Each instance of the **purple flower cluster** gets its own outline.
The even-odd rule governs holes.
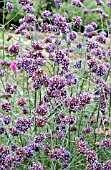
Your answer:
[[[36,117],[35,120],[35,124],[37,127],[41,127],[41,128],[45,126],[47,122],[47,118],[45,117]]]
[[[15,126],[17,129],[18,130],[25,133],[31,126],[32,122],[32,119],[28,118],[18,118],[15,122]]]
[[[88,104],[90,104],[91,100],[91,95],[87,93],[83,93],[80,97],[76,97],[76,96],[70,98],[66,100],[65,101],[65,106],[69,108],[67,109],[73,110],[71,111],[75,112],[82,109],[83,108]]]
[[[22,107],[26,105],[26,102],[24,98],[19,98],[17,104]]]
[[[43,166],[42,166],[40,162],[35,163],[34,161],[32,165],[32,166],[29,167],[28,170],[45,170]]]
[[[41,116],[45,116],[47,113],[48,109],[47,105],[39,105],[39,107],[38,105],[34,111],[35,112],[33,113]]]
[[[97,4],[97,5],[104,6],[104,2],[100,0],[96,0]]]
[[[12,3],[8,2],[7,1],[6,6],[7,10],[11,13],[13,12],[14,5]]]
[[[10,84],[6,83],[5,87],[5,91],[8,93],[12,94],[15,93],[15,90]]]
[[[66,80],[63,78],[61,78],[56,76],[54,77],[50,79],[49,78],[49,82],[46,93],[48,97],[54,97],[52,98],[60,97],[61,96],[64,91],[65,93]]]
[[[80,0],[72,0],[72,5],[79,7],[82,7],[82,4]]]
[[[70,33],[69,36],[70,40],[74,41],[77,37],[77,33],[74,31]]]
[[[14,127],[10,127],[9,129],[9,133],[13,136],[14,136],[14,137],[19,135],[20,133],[20,131]]]
[[[4,77],[4,70],[0,70],[0,77]]]
[[[12,118],[9,114],[9,116],[4,116],[3,119],[4,124],[6,125],[10,124]]]
[[[105,139],[103,140],[102,140],[100,144],[101,148],[106,149],[107,149],[111,148],[111,140],[109,139]]]
[[[62,147],[58,148],[57,148],[53,150],[48,153],[49,158],[51,158],[53,160],[58,161],[62,161],[66,162],[70,161],[71,157],[70,152],[66,151],[65,148],[60,148]]]
[[[100,170],[111,170],[111,161],[104,157],[105,153],[110,157],[111,139],[110,123],[111,111],[110,107],[111,99],[110,73],[111,65],[110,59],[111,55],[110,43],[111,37],[110,33],[111,27],[111,21],[105,9],[106,5],[111,9],[111,1],[109,0],[106,4],[101,0],[95,0],[95,8],[90,10],[83,4],[85,0],[71,0],[72,7],[79,9],[83,15],[83,21],[79,15],[78,11],[74,11],[75,15],[71,19],[66,15],[72,13],[72,11],[66,11],[64,15],[57,13],[53,13],[52,6],[50,12],[47,7],[45,11],[41,14],[42,18],[36,18],[33,6],[37,4],[32,0],[17,0],[24,17],[19,19],[19,25],[14,32],[17,37],[23,36],[23,43],[21,38],[14,44],[10,40],[15,37],[9,33],[6,39],[0,46],[1,53],[0,70],[0,103],[0,137],[1,141],[0,152],[0,170],[8,170],[23,169],[34,170],[57,169],[73,169]],[[59,0],[54,0],[56,8],[60,7],[58,12],[63,13],[65,1]],[[97,24],[98,18],[88,22],[87,17],[90,11],[92,16],[98,15],[102,23]],[[11,13],[14,7],[13,3],[7,2],[6,7],[2,10],[7,10]],[[40,41],[36,40],[36,25],[41,35]],[[15,61],[11,62],[15,57]],[[105,30],[107,24],[107,30]],[[7,57],[11,55],[13,57]],[[103,154],[102,158],[100,154]]]
[[[9,102],[3,102],[1,106],[3,111],[7,112],[11,111],[11,103]]]
[[[18,54],[20,50],[20,46],[18,44],[14,44],[16,45],[9,46],[8,51],[10,54],[16,57]]]
[[[25,6],[23,6],[22,10],[28,13],[34,13],[35,11],[35,9],[31,6],[29,4]]]
[[[76,16],[72,18],[72,22],[73,21],[75,26],[80,26],[82,23],[82,21],[80,17],[78,16]]]
[[[55,4],[59,7],[61,4],[61,0],[54,0]]]
[[[111,9],[111,0],[110,0],[107,2],[107,6]]]
[[[56,118],[56,130],[58,139],[61,139],[65,137],[65,133],[66,127],[69,123],[69,125],[74,125],[76,121],[76,117],[71,115],[67,116],[64,115],[64,113],[60,113]]]
[[[67,24],[66,18],[62,16],[59,14],[53,14],[52,17],[52,21],[54,24],[53,30],[56,29],[55,31],[57,31],[55,32],[62,30],[60,31],[64,34],[66,34],[70,32],[70,26],[68,22]]]
[[[42,15],[44,18],[48,18],[51,14],[50,11],[45,10],[42,14]]]
[[[77,84],[78,80],[74,75],[72,72],[70,73],[66,73],[65,76],[66,81],[67,85],[71,86]]]
[[[110,170],[111,168],[111,160],[109,160],[105,162],[103,166],[103,170]]]
[[[33,84],[33,88],[36,88],[34,89],[39,90],[43,85],[47,86],[48,82],[47,76],[46,75],[42,69],[37,69],[34,73],[32,77]]]
[[[92,59],[88,61],[88,65],[90,70],[98,76],[103,76],[107,74],[108,70],[108,69],[104,64],[100,64],[99,66],[98,60]]]
[[[31,6],[33,5],[33,0],[18,0],[18,3],[23,5],[24,6],[28,4]]]
[[[41,146],[46,138],[46,135],[44,133],[40,133],[39,135],[34,137],[34,140],[30,140],[29,143],[30,148],[35,152],[39,152],[41,148]]]

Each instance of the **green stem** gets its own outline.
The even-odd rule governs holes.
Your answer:
[[[28,97],[30,109],[30,115],[31,113],[31,106],[30,95],[28,85],[28,76],[27,78],[27,87]]]
[[[3,41],[3,60],[5,57],[5,52],[4,54],[5,50],[4,52],[5,42],[5,0],[4,1],[3,14],[3,31],[2,35]]]

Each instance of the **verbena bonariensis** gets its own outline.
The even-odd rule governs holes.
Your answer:
[[[83,18],[75,14],[69,21],[67,15],[74,11],[67,11],[62,15],[58,13],[53,13],[47,9],[41,13],[42,18],[36,19],[34,5],[35,1],[31,0],[18,0],[18,6],[20,6],[20,11],[24,12],[24,18],[19,19],[19,26],[15,28],[14,33],[5,36],[5,28],[17,15],[9,21],[5,23],[5,10],[8,10],[8,13],[13,13],[14,5],[10,2],[4,3],[2,29],[3,27],[3,43],[0,44],[0,52],[1,56],[0,65],[0,140],[0,170],[16,169],[31,170],[54,170],[65,169],[70,170],[74,169],[101,170],[111,170],[111,131],[110,127],[111,115],[111,36],[111,21],[104,7],[111,8],[111,0],[106,3],[100,0],[96,0],[96,4],[94,9],[90,9],[84,0],[72,0],[71,3],[74,9],[76,8],[82,11]],[[64,10],[64,5],[61,0],[54,0],[55,6],[62,11]],[[95,14],[101,18],[102,29],[96,21]],[[37,40],[36,25],[43,38]],[[91,22],[86,23],[87,15],[93,15]],[[84,28],[83,33],[81,33],[81,28]],[[103,29],[107,24],[107,30]],[[13,39],[15,43],[13,45]]]

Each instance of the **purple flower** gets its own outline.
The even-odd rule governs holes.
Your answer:
[[[15,122],[15,127],[20,131],[24,132],[24,133],[30,128],[32,123],[32,119],[28,118],[18,118]]]
[[[85,92],[81,95],[80,96],[80,103],[81,107],[85,107],[88,103],[89,105],[91,101],[91,95],[89,93]]]
[[[26,37],[27,39],[32,40],[34,37],[34,35],[27,34]]]
[[[42,167],[41,163],[38,162],[38,163],[33,162],[32,166],[29,167],[28,170],[45,170],[43,166]]]
[[[0,126],[0,135],[4,134],[6,131],[6,129],[4,127]]]
[[[60,31],[64,34],[66,34],[70,32],[71,28],[70,29],[70,25],[71,24],[67,23],[66,18],[62,16],[59,14],[53,14],[52,16],[52,20],[54,24],[54,27],[52,27],[53,32],[59,33],[60,35]]]
[[[3,121],[5,124],[6,125],[10,124],[12,117],[10,116],[3,116]]]
[[[40,30],[41,32],[45,32],[46,33],[51,31],[52,29],[52,25],[47,23],[46,21],[45,23],[41,23],[40,26]]]
[[[92,22],[91,25],[96,29],[97,28],[97,24],[94,22]]]
[[[82,7],[82,3],[78,0],[72,0],[72,5],[79,7]]]
[[[67,85],[72,86],[72,85],[77,84],[78,80],[73,74],[74,73],[66,73],[65,76],[66,81]]]
[[[39,114],[37,115],[45,116],[48,110],[48,109],[47,105],[39,105],[39,107],[38,105],[34,111],[34,114]]]
[[[55,65],[61,64],[63,60],[64,57],[65,59],[65,52],[63,50],[59,50],[56,52],[55,61]]]
[[[78,143],[76,143],[76,144],[78,148],[77,150],[79,154],[86,154],[88,150],[88,144],[85,142],[78,141]]]
[[[111,160],[107,160],[109,161],[104,162],[103,166],[103,170],[110,170],[111,168]]]
[[[42,144],[46,138],[46,135],[44,133],[40,133],[39,135],[34,137],[34,142],[40,144]]]
[[[18,3],[23,5],[24,6],[28,4],[32,6],[33,4],[33,0],[18,0]]]
[[[34,156],[34,152],[30,147],[24,146],[26,147],[23,147],[25,151],[25,159],[28,159],[33,157]]]
[[[42,13],[42,15],[44,18],[48,18],[51,14],[51,12],[46,10]]]
[[[94,31],[94,27],[90,24],[86,25],[88,26],[85,26],[87,32],[91,32]]]
[[[35,11],[35,9],[33,7],[28,4],[24,6],[23,6],[22,10],[28,13],[34,13]]]
[[[96,0],[97,4],[97,5],[104,6],[104,2],[100,0]]]
[[[78,60],[74,66],[75,68],[80,69],[82,65],[82,60]]]
[[[32,150],[36,152],[39,152],[41,148],[39,143],[36,143],[36,142],[32,140],[32,141],[29,142],[29,145]]]
[[[61,130],[57,130],[57,135],[58,139],[62,139],[61,140],[65,137],[65,133]]]
[[[61,39],[57,39],[56,41],[55,39],[55,44],[58,45],[62,44],[61,43]]]
[[[62,165],[62,169],[65,169],[69,167],[67,166],[69,166],[67,161],[65,162],[63,162]]]
[[[107,74],[108,70],[104,64],[100,64],[96,74],[99,76],[103,76]]]
[[[11,13],[13,12],[14,5],[12,3],[8,2],[7,1],[6,6],[7,10]]]
[[[26,105],[26,102],[24,98],[19,98],[17,102],[18,105],[22,107]]]
[[[101,148],[106,149],[107,149],[111,148],[111,140],[109,139],[105,139],[103,140],[102,140],[100,144]]]
[[[75,97],[70,98],[65,101],[65,106],[72,110],[74,112],[80,109],[80,99],[78,97],[74,96]]]
[[[54,52],[55,48],[55,45],[54,45],[50,43],[51,44],[46,45],[45,50],[46,52],[50,53]]]
[[[109,15],[104,12],[102,14],[102,18],[105,19],[109,17]]]
[[[107,6],[111,9],[111,0],[110,0],[107,2]]]
[[[33,88],[36,88],[34,89],[39,90],[43,85],[47,86],[48,82],[47,76],[46,75],[42,69],[36,69],[36,70],[33,75],[32,78],[33,84]]]
[[[88,164],[86,168],[86,170],[102,170],[102,165],[100,163],[96,162],[92,163],[94,164]]]
[[[0,70],[0,77],[4,77],[4,70]]]
[[[63,88],[66,86],[66,82],[65,79],[55,76],[56,77],[54,77],[49,80],[49,84],[47,90],[47,92],[46,92],[49,97],[59,97],[61,95],[62,91],[62,90],[66,90]]]
[[[69,35],[70,40],[74,41],[77,37],[77,33],[74,31],[72,31]]]
[[[34,25],[37,20],[35,16],[32,14],[27,14],[29,15],[25,15],[27,16],[19,20],[20,25],[21,24],[25,23]]]
[[[54,0],[54,1],[56,5],[56,6],[60,6],[61,4],[61,0]]]
[[[47,118],[45,117],[36,117],[35,121],[35,125],[38,127],[44,127],[45,126],[47,122]]]
[[[39,42],[32,42],[31,46],[35,49],[33,50],[42,50],[43,48],[41,43]]]
[[[10,54],[16,57],[18,54],[20,50],[20,46],[17,44],[9,46],[8,51]]]
[[[29,113],[28,108],[24,107],[22,110],[23,115],[24,114],[28,114]]]
[[[74,21],[75,26],[80,26],[82,23],[82,21],[80,17],[78,16],[76,16],[72,18],[73,23]]]
[[[99,61],[95,60],[91,59],[93,60],[89,60],[88,64],[89,68],[92,72],[97,73],[98,69],[98,62]]]
[[[71,115],[67,116],[68,123],[70,124],[74,124],[76,121],[76,117]]]
[[[91,12],[94,13],[101,13],[101,15],[104,11],[100,8],[95,8],[97,9],[92,9]]]
[[[78,42],[77,44],[77,48],[80,49],[82,48],[83,44],[82,42]]]
[[[98,160],[97,153],[93,150],[89,150],[89,152],[88,150],[86,154],[87,156],[87,161],[92,164],[96,161]]]
[[[85,9],[82,11],[84,15],[85,14],[86,14],[90,11],[87,9]]]
[[[12,136],[18,136],[20,133],[20,131],[14,127],[10,127],[9,130],[9,131]]]
[[[83,133],[87,134],[88,133],[92,133],[93,129],[92,127],[84,127],[83,129]]]
[[[11,103],[9,102],[4,102],[4,104],[3,102],[1,106],[3,111],[8,112],[11,110]]]
[[[5,87],[5,91],[8,93],[12,94],[16,91],[15,90],[10,84],[6,83]]]
[[[5,165],[5,161],[6,157],[10,154],[10,150],[8,146],[2,145],[0,147],[0,163],[1,161],[0,165]],[[6,170],[5,168],[4,170]]]
[[[49,152],[48,157],[49,155],[49,158],[53,159],[51,160],[61,161],[61,160],[65,161],[69,161],[71,158],[70,152],[67,151],[63,148],[58,148],[60,149],[55,149]]]
[[[106,44],[106,38],[103,34],[99,36],[97,36],[96,41],[97,41],[103,44]]]

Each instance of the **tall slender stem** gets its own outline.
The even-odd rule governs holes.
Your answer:
[[[3,13],[3,30],[2,34],[3,44],[3,60],[5,57],[5,53],[4,49],[5,45],[5,0],[4,0]]]

